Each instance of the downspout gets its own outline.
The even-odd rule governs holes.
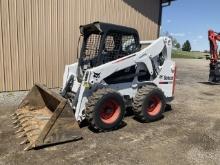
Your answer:
[[[160,0],[160,5],[159,9],[160,7],[159,12],[158,26],[157,38],[159,38],[160,34],[160,29],[162,22],[162,7],[163,9],[162,4],[162,0]]]
[[[170,2],[164,3],[163,4],[163,0],[160,0],[160,8],[159,13],[158,26],[158,30],[157,37],[161,36],[160,35],[160,29],[162,22],[162,13],[163,7],[167,7],[171,5],[171,1],[173,0],[168,1]]]

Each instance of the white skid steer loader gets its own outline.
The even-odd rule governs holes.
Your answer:
[[[25,150],[43,146],[77,140],[81,139],[79,124],[86,120],[92,128],[99,131],[107,131],[117,129],[120,125],[122,121],[127,107],[133,107],[135,117],[141,121],[146,122],[154,121],[160,119],[167,103],[173,99],[175,84],[175,78],[176,68],[175,63],[171,59],[172,42],[168,37],[162,37],[153,41],[139,41],[139,36],[137,31],[131,28],[107,23],[96,22],[79,27],[83,38],[82,46],[78,62],[70,65],[66,65],[63,80],[63,86],[60,95],[53,92],[42,85],[36,84],[29,93],[12,116],[15,121],[18,137],[23,137],[24,139],[21,144],[28,144]]]

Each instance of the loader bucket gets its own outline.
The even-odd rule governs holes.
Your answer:
[[[24,150],[27,150],[44,146],[68,142],[77,140],[82,139],[79,126],[75,119],[73,111],[70,106],[67,100],[54,92],[48,89],[44,85],[35,84],[30,91],[21,103],[18,108],[12,116],[13,120],[14,120],[13,124],[15,124],[15,128],[19,128],[17,129],[16,134],[18,138],[23,138],[23,141],[19,144],[27,144]]]

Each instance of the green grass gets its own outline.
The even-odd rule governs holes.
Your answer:
[[[179,50],[172,50],[172,58],[178,58],[193,59],[202,59],[206,57],[207,53],[197,52],[187,52]]]

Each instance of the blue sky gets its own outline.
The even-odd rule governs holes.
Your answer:
[[[167,31],[172,35],[182,44],[184,41],[189,40],[192,46],[192,50],[209,50],[209,45],[208,41],[207,36],[208,29],[212,29],[215,31],[220,32],[220,0],[178,0],[173,2],[172,2],[171,6],[163,8],[163,14],[161,30],[164,32]]]

